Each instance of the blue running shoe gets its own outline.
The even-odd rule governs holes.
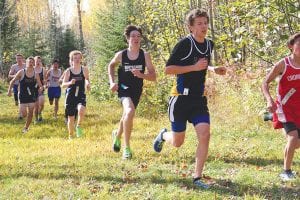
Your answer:
[[[193,183],[193,185],[199,188],[208,189],[211,187],[205,183],[200,179],[202,178],[194,178]]]
[[[279,175],[282,181],[292,181],[296,179],[296,175],[295,172],[294,172],[290,170],[285,170]]]
[[[168,131],[167,130],[166,128],[163,128],[159,133],[155,139],[153,143],[153,147],[155,151],[159,153],[160,152],[161,152],[163,145],[165,141],[163,138],[163,134]]]

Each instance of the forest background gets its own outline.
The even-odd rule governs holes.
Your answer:
[[[297,199],[299,194],[299,183],[294,185],[268,184],[269,179],[275,177],[281,168],[284,139],[275,134],[269,123],[263,122],[262,117],[266,105],[260,90],[262,80],[273,64],[290,53],[286,45],[288,37],[300,30],[300,0],[246,0],[242,1],[236,0],[64,0],[0,0],[0,44],[1,104],[6,105],[9,101],[4,97],[7,84],[7,75],[10,67],[15,61],[15,53],[21,53],[26,57],[40,55],[48,68],[53,58],[58,58],[61,62],[61,67],[68,68],[68,54],[71,50],[78,49],[84,53],[84,64],[90,68],[92,83],[91,97],[93,104],[86,123],[98,122],[98,117],[105,119],[113,120],[102,125],[108,128],[97,128],[109,133],[120,117],[117,109],[116,114],[110,112],[110,106],[116,104],[118,98],[109,91],[107,65],[116,52],[127,47],[122,32],[129,23],[141,26],[143,31],[142,47],[150,53],[158,74],[156,83],[145,82],[142,99],[137,112],[137,122],[146,121],[143,127],[136,127],[137,131],[152,129],[149,132],[153,138],[163,123],[167,124],[166,114],[169,91],[175,79],[164,74],[165,63],[178,40],[188,34],[184,19],[188,11],[193,8],[201,8],[207,10],[210,20],[208,37],[216,43],[212,64],[227,66],[228,70],[226,77],[208,73],[206,84],[206,93],[209,98],[209,105],[212,118],[212,132],[216,133],[212,141],[210,150],[213,157],[209,159],[210,172],[222,177],[217,160],[221,160],[223,169],[227,166],[229,171],[235,174],[234,168],[243,168],[245,163],[245,173],[241,173],[240,180],[231,180],[241,184],[224,181],[221,189],[216,193],[242,197],[244,195],[252,197],[276,199],[293,198]],[[17,145],[28,144],[16,136],[18,129],[11,128],[11,109],[1,113],[1,126],[9,130],[0,132],[2,148],[6,148],[7,138],[13,138]],[[17,180],[11,174],[10,168],[0,165],[3,177],[8,176],[10,180]],[[182,157],[192,163],[194,150],[191,145],[185,151],[190,153],[188,157]],[[92,129],[87,132],[87,137],[92,141],[96,136],[103,137]],[[30,136],[28,142],[35,143],[40,129],[36,129],[36,134]],[[267,171],[272,174],[249,174],[249,166],[255,172]],[[299,171],[299,155],[294,160]],[[275,93],[276,81],[272,85],[272,94]],[[115,162],[108,159],[104,161],[114,166]],[[153,155],[145,160],[151,164]],[[159,169],[154,168],[154,174],[161,173]],[[95,112],[103,105],[102,113]],[[16,161],[12,160],[9,166],[15,166]],[[60,132],[55,137],[65,137]],[[174,186],[181,192],[182,186]],[[3,149],[3,160],[7,152]],[[182,161],[176,160],[174,162],[180,165]],[[169,168],[168,161],[162,161]],[[37,143],[31,148],[39,148]],[[53,144],[49,139],[49,148]],[[154,197],[158,195],[156,187]],[[208,198],[215,193],[208,193]],[[36,176],[44,176],[42,172]],[[147,183],[144,190],[149,189]],[[13,156],[7,153],[7,158]],[[167,192],[163,195],[173,195]],[[22,173],[21,167],[17,172]],[[27,162],[31,162],[30,155]],[[152,181],[148,183],[152,188]],[[195,193],[191,192],[191,199]],[[108,181],[107,187],[112,184]],[[61,148],[65,145],[62,141]],[[45,137],[53,137],[46,134]],[[46,176],[50,176],[46,170]],[[41,129],[41,134],[45,134]]]

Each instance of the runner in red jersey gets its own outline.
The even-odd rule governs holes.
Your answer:
[[[277,63],[275,65],[266,77],[263,83],[262,88],[263,93],[267,101],[267,106],[269,111],[273,113],[273,125],[275,129],[284,128],[286,134],[287,142],[284,153],[284,171],[280,175],[281,179],[285,181],[291,180],[296,178],[295,173],[292,172],[291,168],[292,162],[294,155],[296,149],[300,147],[300,33],[298,33],[292,36],[291,36],[288,42],[288,47],[291,51],[291,55],[282,59]],[[278,84],[277,93],[277,97],[275,103],[272,98],[269,91],[269,83],[274,80],[278,76],[280,76],[280,80]]]
[[[283,73],[281,76],[278,86],[277,91],[276,106],[277,108],[273,115],[274,119],[273,120],[273,125],[275,129],[283,128],[283,123],[292,122],[297,126],[295,127],[300,127],[300,66],[294,66],[291,62],[291,57],[285,57],[284,60],[285,68]]]

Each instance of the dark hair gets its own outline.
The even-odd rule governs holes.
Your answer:
[[[300,32],[299,32],[295,34],[291,36],[290,36],[287,42],[287,45],[294,45],[295,41],[299,38],[300,38]]]
[[[59,60],[58,59],[54,59],[52,62],[52,64],[57,63],[59,64]]]
[[[186,24],[190,26],[192,26],[193,25],[196,18],[199,17],[206,17],[208,22],[209,22],[209,17],[206,11],[199,9],[194,9],[192,10],[187,14],[186,19]]]
[[[125,28],[124,33],[125,38],[129,38],[130,37],[130,33],[133,31],[138,31],[142,36],[142,29],[140,27],[133,25],[129,25]]]

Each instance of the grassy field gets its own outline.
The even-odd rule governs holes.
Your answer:
[[[45,120],[42,124],[32,125],[29,132],[25,135],[20,134],[25,121],[16,121],[17,110],[12,97],[6,97],[4,89],[0,95],[0,199],[300,199],[300,179],[290,183],[284,183],[279,180],[278,175],[282,168],[283,159],[284,137],[270,128],[270,124],[264,123],[253,108],[256,101],[247,101],[243,98],[252,91],[243,88],[243,92],[235,91],[227,91],[223,88],[217,91],[219,95],[210,101],[212,124],[212,134],[208,159],[205,169],[206,181],[212,185],[211,189],[205,190],[194,188],[191,182],[196,144],[196,136],[191,125],[188,126],[186,141],[182,148],[178,149],[165,145],[161,154],[153,153],[152,142],[158,131],[163,127],[170,127],[166,115],[161,116],[137,114],[134,123],[132,138],[133,159],[128,161],[121,160],[121,153],[114,153],[111,149],[111,131],[116,128],[121,112],[121,108],[117,101],[113,103],[105,102],[98,102],[89,95],[87,116],[83,125],[85,136],[71,141],[67,140],[67,130],[64,123],[61,104],[59,120],[55,121],[51,116],[52,109],[48,104],[47,99],[44,115]],[[294,159],[294,170],[300,173],[300,155],[298,151]]]

